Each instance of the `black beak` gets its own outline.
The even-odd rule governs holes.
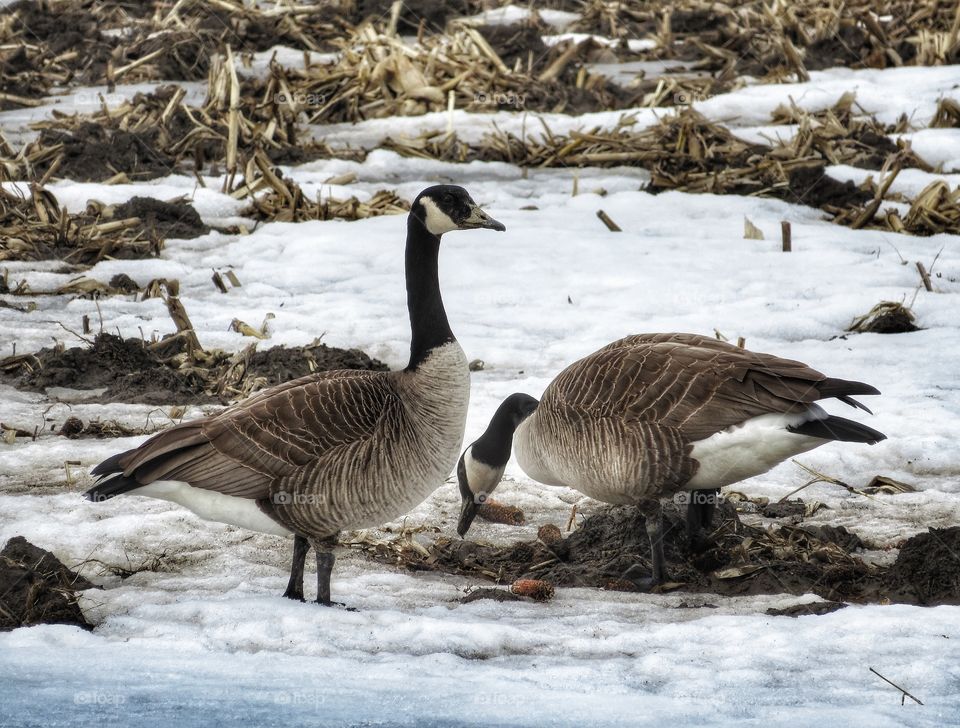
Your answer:
[[[461,511],[457,527],[457,531],[461,538],[464,538],[477,514],[479,506],[472,496],[468,498],[463,498]]]
[[[491,217],[477,205],[473,205],[469,216],[462,221],[459,225],[459,229],[469,229],[484,228],[499,231],[506,231],[505,225]]]

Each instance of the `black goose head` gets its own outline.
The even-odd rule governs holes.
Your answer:
[[[410,215],[415,218],[433,235],[439,238],[442,234],[455,230],[466,230],[480,228],[504,231],[506,226],[492,218],[477,205],[464,188],[454,185],[436,185],[423,190],[414,201],[411,207]]]

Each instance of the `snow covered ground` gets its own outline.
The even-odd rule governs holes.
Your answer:
[[[140,439],[76,441],[49,435],[0,447],[0,542],[20,534],[106,586],[86,594],[83,605],[96,631],[49,625],[0,634],[0,725],[187,724],[236,721],[259,725],[645,725],[676,724],[942,726],[960,721],[960,607],[854,606],[825,616],[769,617],[763,611],[815,597],[714,598],[707,595],[642,595],[564,588],[550,605],[456,602],[475,581],[391,570],[342,548],[333,581],[334,596],[358,612],[283,601],[290,545],[282,539],[203,522],[175,506],[127,497],[94,506],[78,496],[91,480],[76,468],[68,485],[63,461],[81,460],[85,468]],[[806,361],[831,375],[868,381],[884,393],[868,401],[873,418],[834,402],[830,411],[860,419],[890,436],[874,447],[833,443],[805,455],[799,461],[856,486],[879,474],[912,483],[919,493],[866,499],[820,483],[803,494],[826,504],[810,521],[847,525],[877,552],[929,527],[960,524],[960,247],[955,236],[916,237],[848,229],[824,221],[818,210],[767,199],[641,192],[646,173],[630,169],[577,171],[580,194],[571,198],[574,170],[533,170],[524,178],[511,165],[428,163],[377,150],[363,163],[319,161],[286,171],[310,194],[362,196],[386,186],[409,198],[437,180],[461,184],[508,229],[448,234],[441,250],[441,281],[451,324],[470,359],[483,359],[487,368],[474,374],[467,440],[479,435],[499,401],[514,390],[537,394],[567,363],[628,332],[685,331],[745,338],[748,347]],[[159,277],[180,279],[182,299],[205,347],[237,350],[250,342],[227,328],[235,317],[256,325],[272,312],[270,344],[306,344],[318,336],[331,345],[357,346],[395,367],[404,365],[409,341],[402,274],[403,218],[387,217],[361,221],[263,225],[245,237],[213,232],[195,240],[169,241],[160,260],[103,262],[84,274],[103,281],[122,271],[141,283]],[[953,68],[821,72],[806,84],[751,87],[702,103],[702,113],[740,128],[759,128],[788,96],[810,109],[828,106],[854,88],[862,105],[894,118],[905,111],[922,127],[942,94],[955,95],[960,72]],[[78,329],[83,314],[126,337],[174,330],[161,300],[118,296],[98,302],[37,295],[33,314],[0,308],[0,356],[74,339],[59,324]],[[236,222],[242,204],[183,175],[148,183],[110,186],[61,182],[49,187],[70,210],[80,210],[91,197],[110,204],[140,193],[164,199],[186,194],[207,223]],[[470,537],[504,543],[531,536],[545,522],[564,524],[574,503],[587,515],[597,506],[570,490],[540,488],[511,465],[497,497],[525,508],[529,525],[517,529],[478,522]],[[0,386],[0,420],[32,429],[45,416],[61,423],[68,413],[139,423],[164,420],[164,410],[144,406],[67,404]],[[852,319],[883,299],[912,303],[922,331],[898,335],[842,335]],[[318,129],[332,141],[360,142],[449,122],[443,115]],[[459,498],[452,482],[392,527],[426,525],[453,533]],[[789,463],[736,488],[778,498],[805,482],[806,473]],[[12,281],[26,279],[34,290],[51,290],[73,278],[54,264],[3,263]],[[960,130],[935,130],[936,162],[960,159]],[[159,568],[126,578],[104,577],[97,562],[134,566],[162,555]],[[230,267],[244,285],[223,295],[210,282],[211,270]],[[480,136],[489,119],[456,112],[458,133]],[[871,666],[925,701],[901,706],[899,692],[868,671]],[[915,260],[933,269],[934,292],[919,291]],[[780,220],[792,221],[794,253],[780,253]],[[609,125],[617,115],[606,114],[550,124]],[[360,178],[347,188],[331,187],[323,181],[351,170]],[[533,117],[500,112],[496,120],[535,128]],[[766,240],[744,240],[744,216],[763,231]],[[610,233],[595,216],[602,208],[625,232]]]

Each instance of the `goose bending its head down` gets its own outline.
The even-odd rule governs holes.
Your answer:
[[[650,334],[625,337],[570,365],[548,385],[535,412],[518,426],[514,439],[518,463],[528,476],[544,484],[570,487],[602,502],[637,505],[644,514],[652,552],[652,577],[639,581],[648,587],[667,580],[663,550],[661,500],[682,491],[715,490],[763,473],[784,460],[833,440],[873,444],[886,438],[882,433],[851,420],[827,414],[815,401],[832,397],[867,410],[850,395],[880,394],[874,387],[860,382],[830,378],[800,362],[748,351],[716,339],[690,334]],[[707,497],[688,507],[688,530],[694,542],[700,539],[711,518],[713,498]],[[464,499],[493,490],[488,481],[473,481],[467,469],[460,488]],[[497,462],[505,465],[510,453],[508,438]],[[461,520],[461,536],[470,524]]]
[[[457,465],[457,475],[462,502],[461,512],[458,524],[458,534],[464,536],[475,518],[479,507],[500,482],[511,451],[511,442],[515,431],[519,424],[533,413],[538,405],[538,400],[526,394],[516,393],[506,398],[499,406],[483,434],[463,451]]]
[[[450,231],[483,228],[503,231],[505,227],[481,210],[462,187],[443,185],[426,188],[413,203],[408,217],[405,268],[411,339],[410,362],[404,370],[387,372],[344,370],[313,374],[268,389],[215,415],[177,425],[153,437],[139,447],[110,457],[91,471],[100,481],[84,495],[97,502],[123,494],[143,495],[180,503],[201,517],[268,533],[295,537],[293,563],[285,596],[303,600],[303,564],[310,545],[317,554],[318,603],[330,605],[330,574],[335,559],[331,549],[340,530],[375,526],[406,513],[439,487],[455,463],[462,440],[469,396],[469,373],[466,358],[449,327],[438,282],[438,256],[441,235]]]

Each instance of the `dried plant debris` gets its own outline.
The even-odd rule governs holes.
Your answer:
[[[848,332],[863,333],[896,334],[916,331],[920,328],[916,324],[916,318],[911,309],[898,302],[882,301],[871,308],[869,312],[854,319],[847,329]]]
[[[425,36],[413,43],[380,31],[375,25],[364,25],[351,37],[344,40],[335,64],[316,63],[303,68],[285,68],[273,63],[264,98],[283,100],[283,104],[311,123],[326,123],[422,114],[447,109],[449,105],[476,111],[504,108],[574,113],[596,110],[626,108],[636,104],[639,95],[612,84],[605,76],[589,73],[583,64],[595,42],[590,40],[546,50],[546,58],[537,57],[537,65],[523,64],[520,57],[511,69],[476,28],[456,23],[445,35]]]
[[[29,391],[43,391],[50,387],[105,391],[89,401],[158,404],[196,404],[219,403],[247,396],[255,391],[315,372],[337,369],[359,369],[386,370],[385,365],[355,349],[337,349],[318,342],[304,347],[278,347],[257,351],[253,346],[237,354],[216,351],[190,350],[188,342],[183,335],[172,335],[155,342],[121,338],[108,333],[100,333],[89,346],[47,348],[33,354],[0,359],[0,380]]]
[[[845,92],[832,107],[814,112],[804,110],[794,104],[778,106],[772,114],[774,124],[797,124],[797,131],[790,141],[781,145],[777,151],[784,159],[803,159],[813,155],[833,165],[846,164],[865,169],[880,170],[891,156],[898,153],[898,160],[901,166],[933,171],[932,167],[916,154],[903,142],[892,142],[890,135],[904,133],[908,128],[907,120],[903,118],[893,125],[883,125],[858,106],[854,92]]]
[[[138,259],[157,256],[167,238],[193,238],[210,232],[190,203],[182,199],[165,202],[151,198],[135,197],[123,204],[112,206],[91,202],[83,213],[71,214],[61,207],[53,194],[34,184],[29,197],[0,187],[0,225],[5,230],[0,239],[0,260],[37,260],[56,259],[76,265],[91,265],[106,258],[123,259]],[[133,281],[118,279],[125,287]],[[19,290],[19,294],[27,294],[29,290]]]
[[[912,603],[957,603],[960,593],[956,560],[942,544],[960,554],[960,527],[922,534],[907,542],[896,565],[888,569],[866,563],[854,552],[863,546],[859,538],[842,527],[790,525],[754,526],[741,522],[731,502],[721,506],[708,551],[693,554],[686,539],[683,514],[672,506],[667,511],[665,546],[673,590],[734,595],[787,593],[799,595],[812,592],[832,601],[875,602],[887,599]],[[416,570],[434,570],[511,584],[519,580],[536,580],[560,587],[591,587],[627,591],[639,589],[635,580],[649,574],[649,544],[642,516],[632,507],[602,507],[561,540],[519,541],[504,548],[437,535],[431,545],[420,540],[413,549],[409,532],[391,541],[357,541],[352,544],[376,560]],[[923,554],[932,556],[934,563],[915,570],[906,567]]]
[[[361,201],[355,196],[343,199],[322,196],[322,191],[318,189],[316,199],[309,199],[297,183],[283,177],[279,170],[273,169],[268,160],[258,153],[247,166],[245,177],[246,184],[235,192],[235,197],[242,193],[250,196],[251,202],[240,214],[259,221],[290,222],[337,219],[354,220],[385,215],[407,213],[410,208],[410,203],[388,190],[378,190],[367,200]],[[262,190],[267,190],[266,194],[253,194]]]
[[[85,423],[78,416],[69,416],[55,433],[68,439],[129,437],[150,434],[162,428],[162,426],[144,427],[131,427],[114,420],[108,420],[102,421],[98,419],[91,420]]]
[[[8,8],[0,22],[0,108],[32,105],[33,100],[47,94],[53,85],[134,83],[149,80],[202,80],[216,60],[229,47],[240,53],[262,52],[276,45],[299,47],[306,51],[333,50],[333,41],[349,35],[359,18],[351,1],[266,8],[227,0],[214,3],[161,0],[149,3],[93,2],[86,0],[22,0]]]
[[[7,631],[21,627],[42,624],[69,624],[92,630],[77,603],[77,592],[94,587],[90,582],[67,568],[51,553],[31,544],[21,535],[8,540],[0,554],[0,631]]]
[[[626,114],[613,129],[596,128],[555,135],[541,119],[542,131],[519,136],[499,129],[486,135],[478,143],[466,143],[452,133],[426,132],[415,138],[390,138],[382,146],[403,155],[451,162],[502,161],[525,167],[592,167],[639,166],[650,171],[651,180],[646,189],[654,193],[667,190],[771,197],[822,209],[838,224],[922,235],[960,232],[960,190],[952,190],[944,181],[934,181],[910,202],[910,210],[903,216],[895,209],[880,211],[886,197],[902,202],[906,199],[888,192],[900,169],[911,167],[930,171],[930,166],[905,144],[891,142],[884,134],[896,132],[897,127],[885,127],[854,114],[854,97],[845,94],[833,108],[813,114],[794,108],[778,107],[774,119],[800,121],[799,133],[790,140],[769,145],[742,140],[723,125],[712,122],[688,107],[662,118],[659,123],[637,130],[635,117]],[[881,164],[877,181],[870,177],[860,186],[830,177],[827,167],[840,163],[872,169]]]
[[[960,103],[953,99],[944,97],[939,100],[936,111],[929,124],[930,128],[960,128]]]
[[[4,9],[0,22],[0,109],[32,105],[31,101],[46,95],[52,86],[75,81],[92,83],[103,78],[115,39],[101,33],[97,17],[80,2],[52,2],[48,0],[21,0]]]
[[[773,81],[795,78],[806,80],[808,71],[838,66],[857,68],[882,68],[906,65],[934,65],[955,63],[960,56],[955,4],[934,0],[854,0],[844,3],[826,4],[810,0],[772,5],[756,0],[734,3],[706,3],[701,0],[655,0],[643,3],[612,3],[601,0],[586,0],[579,9],[582,18],[570,29],[601,34],[620,39],[644,38],[657,41],[653,48],[638,53],[643,59],[681,59],[718,75],[748,75]]]

